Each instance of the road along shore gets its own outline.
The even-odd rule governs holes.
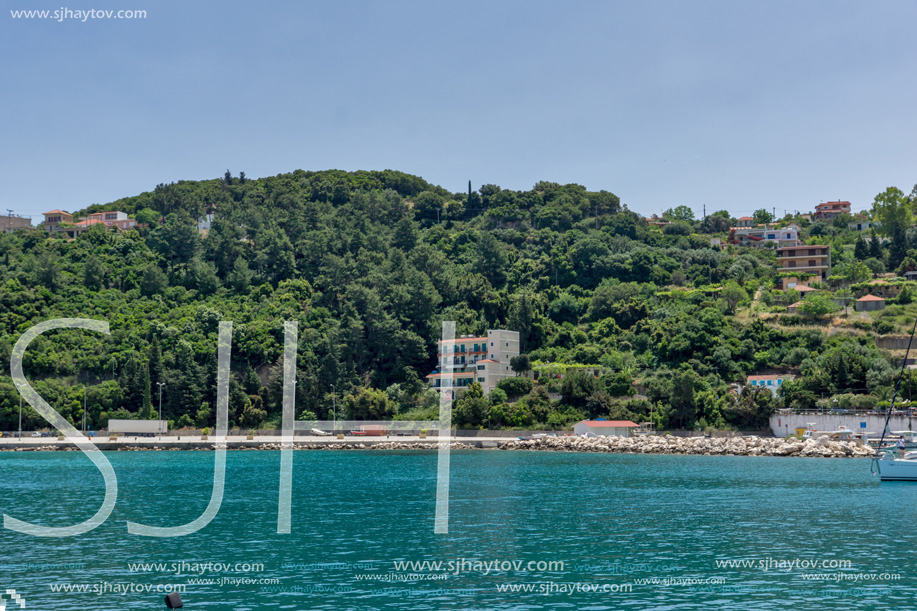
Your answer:
[[[872,449],[852,441],[835,441],[825,437],[801,441],[794,438],[765,438],[753,436],[722,438],[696,437],[678,437],[670,435],[624,437],[605,436],[593,437],[560,436],[521,440],[501,438],[451,438],[451,450],[492,449],[532,451],[697,455],[765,456],[792,457],[869,457],[875,455]],[[374,439],[298,438],[291,446],[295,450],[437,450],[438,438],[411,438],[394,440],[383,438]],[[139,438],[141,439],[94,440],[96,447],[104,451],[213,451],[216,446],[215,440],[165,438],[159,439]],[[0,451],[79,451],[75,445],[66,440],[2,439],[0,443]],[[229,450],[265,450],[276,451],[282,449],[281,440],[275,436],[250,439],[229,437],[222,442]]]

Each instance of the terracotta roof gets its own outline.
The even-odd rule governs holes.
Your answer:
[[[610,420],[600,421],[594,420],[590,421],[584,420],[580,422],[580,424],[584,423],[591,427],[613,427],[617,428],[630,427],[639,427],[639,425],[629,420]]]
[[[740,217],[736,220],[738,221],[749,220],[754,220],[753,217],[745,216],[744,217]]]
[[[43,213],[44,215],[57,214],[68,214],[69,216],[69,213],[59,210],[56,210],[58,209]]]
[[[790,290],[795,290],[802,293],[809,292],[813,292],[818,290],[813,288],[805,285],[798,285],[794,287]]]
[[[798,301],[798,302],[791,304],[793,305],[788,306],[788,308],[794,308],[802,304],[804,302],[802,301]]]
[[[105,222],[99,219],[95,218],[91,218],[85,219],[74,224],[80,226],[87,226],[97,224],[106,224]]]
[[[885,301],[885,299],[880,297],[875,296],[870,294],[868,294],[856,300],[857,302],[874,301]]]
[[[492,359],[481,359],[476,362],[478,363],[488,362],[493,363],[499,363],[499,361]]]

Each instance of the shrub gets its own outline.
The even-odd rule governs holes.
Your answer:
[[[524,377],[510,377],[502,379],[498,384],[496,388],[504,391],[509,399],[514,399],[528,394],[532,390],[534,383],[530,378]]]

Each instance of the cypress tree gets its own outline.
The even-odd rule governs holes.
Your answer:
[[[150,419],[153,413],[151,397],[151,391],[150,368],[149,363],[146,363],[143,369],[143,397],[142,408],[140,414],[141,419]]]

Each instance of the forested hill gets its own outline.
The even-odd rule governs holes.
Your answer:
[[[603,365],[604,376],[578,375],[534,386],[522,380],[483,398],[474,387],[456,405],[456,419],[462,426],[558,426],[584,416],[653,417],[660,426],[760,426],[773,405],[766,396],[735,402],[726,386],[756,368],[798,366],[800,354],[846,349],[850,377],[862,376],[878,354],[858,343],[828,345],[819,331],[787,331],[734,317],[736,308],[774,276],[772,251],[713,250],[700,225],[682,221],[659,229],[625,208],[613,193],[541,181],[528,191],[510,191],[491,185],[456,194],[401,172],[299,171],[256,180],[227,174],[221,179],[160,184],[151,192],[78,211],[123,210],[150,226],[121,233],[97,226],[74,241],[39,231],[0,235],[2,279],[0,356],[6,363],[18,335],[37,322],[63,316],[109,320],[112,333],[107,337],[79,331],[52,332],[32,343],[26,358],[27,372],[42,396],[73,422],[82,420],[82,388],[86,384],[90,426],[101,427],[109,417],[154,417],[161,381],[163,415],[178,425],[212,426],[215,385],[215,329],[219,320],[234,321],[230,421],[245,428],[279,423],[282,321],[299,320],[297,414],[330,418],[332,387],[339,407],[355,418],[434,415],[436,399],[426,389],[424,378],[436,365],[435,344],[442,319],[457,320],[457,334],[480,334],[490,327],[519,330],[523,350],[535,364],[552,363],[552,372],[576,365]],[[17,428],[19,399],[8,376],[0,378],[0,430]],[[210,212],[215,218],[205,237],[196,222]],[[25,428],[42,425],[36,414],[27,409]],[[632,398],[638,388],[650,399]]]

